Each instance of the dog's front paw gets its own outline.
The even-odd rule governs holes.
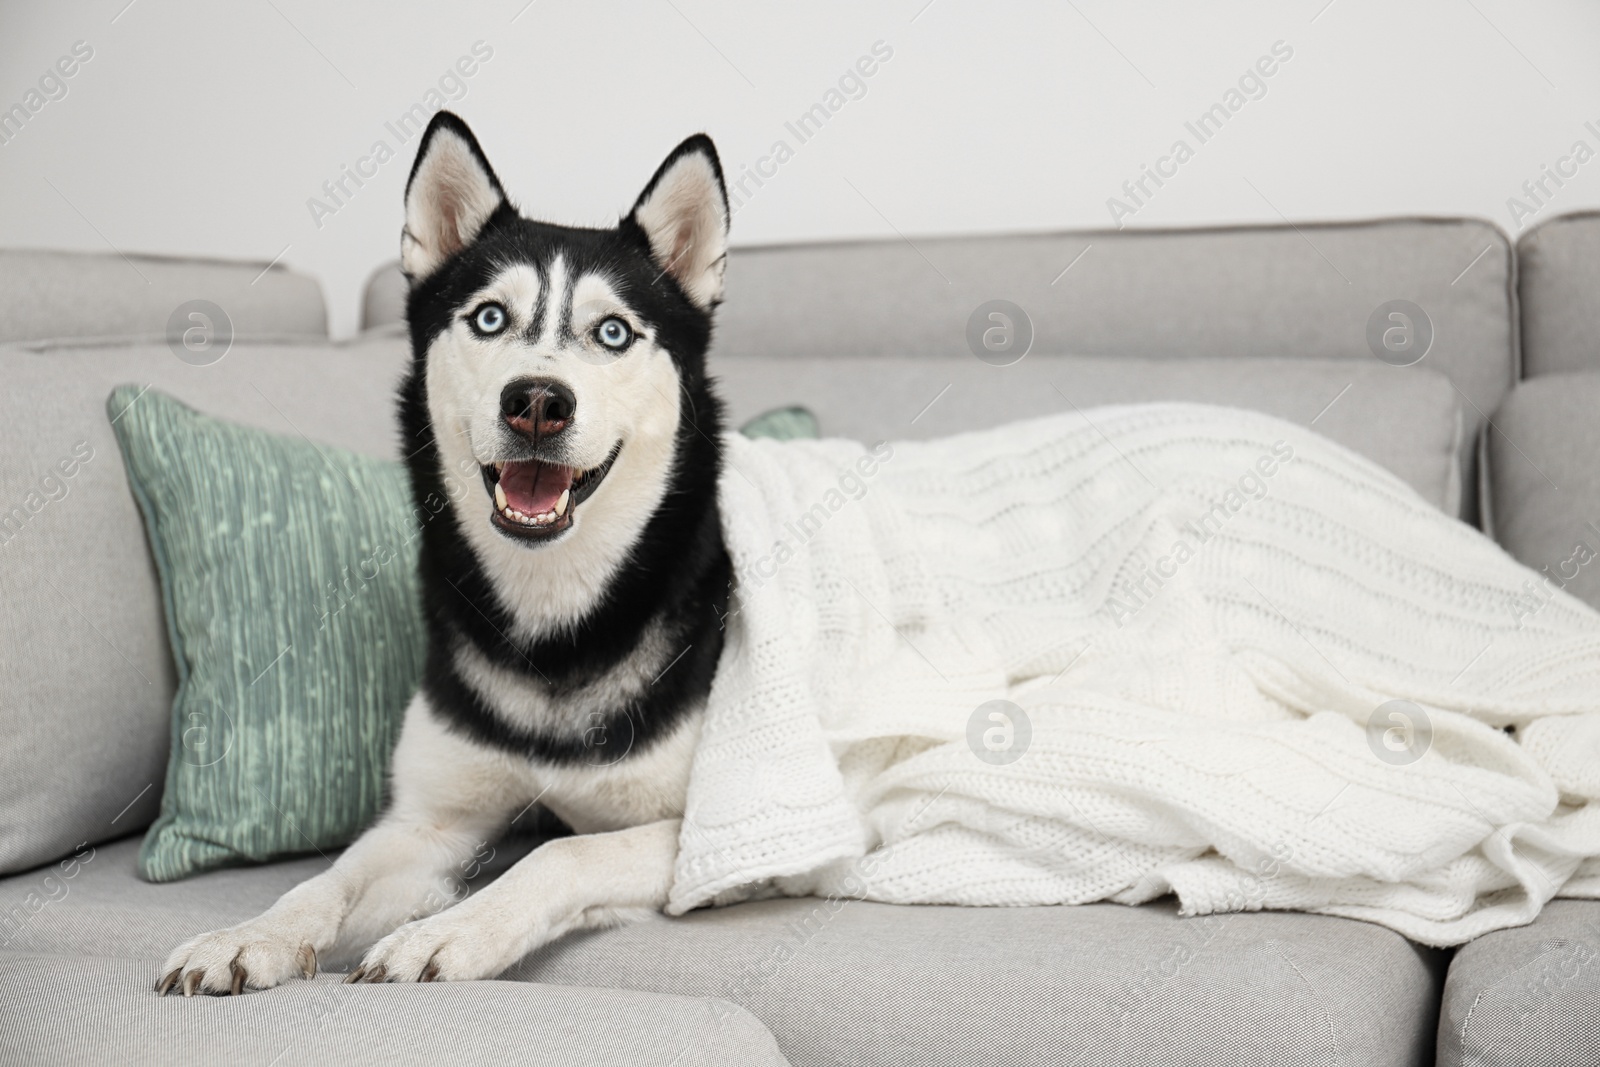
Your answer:
[[[199,992],[219,994],[271,988],[298,974],[308,978],[315,976],[317,964],[316,953],[312,945],[273,924],[258,919],[233,927],[200,935],[181,945],[170,954],[162,968],[156,991],[163,995],[177,988],[187,997]]]
[[[407,924],[375,944],[345,982],[462,981],[494,977],[515,962],[538,941],[534,931],[509,931],[498,929],[497,924],[461,905],[454,909]]]

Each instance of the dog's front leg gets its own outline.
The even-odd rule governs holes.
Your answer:
[[[159,992],[177,988],[187,995],[269,988],[297,975],[313,976],[319,956],[339,941],[347,920],[354,916],[362,928],[392,929],[427,907],[429,893],[441,895],[433,910],[448,903],[445,877],[460,856],[470,856],[473,833],[446,832],[406,819],[387,819],[354,843],[328,870],[287,892],[267,912],[242,924],[193,938],[173,951],[164,965]]]
[[[677,852],[680,821],[673,818],[617,831],[556,839],[538,848],[486,888],[446,912],[408,924],[373,946],[349,981],[393,981],[466,980],[493,977],[536,948],[570,930],[627,920],[662,908],[667,901]]]
[[[389,811],[341,855],[330,869],[287,892],[266,912],[241,924],[197,936],[174,949],[162,967],[158,991],[221,993],[270,988],[298,975],[312,976],[319,955],[334,947],[363,948],[421,914],[436,913],[464,895],[463,878],[475,871],[484,846],[500,835],[515,807],[526,809],[528,783],[516,771],[516,761],[451,734],[428,711],[425,697],[419,695],[410,707],[393,758],[393,798]]]

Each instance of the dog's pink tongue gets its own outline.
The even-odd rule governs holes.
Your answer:
[[[536,515],[553,511],[562,494],[570,488],[573,476],[572,468],[532,461],[506,462],[501,472],[499,482],[506,496],[508,505],[525,515]]]

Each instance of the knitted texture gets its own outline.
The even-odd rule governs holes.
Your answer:
[[[1600,616],[1470,528],[1440,513],[1393,475],[1308,429],[1255,413],[1196,405],[1162,404],[1094,409],[931,442],[864,448],[849,442],[728,441],[722,516],[737,579],[723,653],[693,765],[670,912],[771,892],[845,895],[889,902],[1012,905],[1147,900],[1174,891],[1185,915],[1275,907],[1381,922],[1418,941],[1442,946],[1532,919],[1551,896],[1600,894]]]

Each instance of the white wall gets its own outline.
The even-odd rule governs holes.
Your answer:
[[[736,214],[736,242],[1110,225],[1109,197],[1122,196],[1135,226],[1461,213],[1489,218],[1511,232],[1557,213],[1600,206],[1600,161],[1560,163],[1579,139],[1600,152],[1600,5],[1571,0],[1321,0],[1119,4],[1106,0],[1001,3],[954,0],[793,4],[673,0],[456,2],[397,15],[403,5],[292,0],[96,0],[73,4],[0,2],[0,109],[12,106],[80,39],[94,54],[0,151],[0,245],[281,259],[323,280],[335,334],[353,332],[365,275],[397,251],[401,193],[412,150],[386,129],[480,41],[492,52],[451,105],[471,123],[523,209],[559,221],[600,225],[626,209],[661,157],[688,132],[710,131],[734,175],[783,139],[795,152]],[[1185,129],[1280,40],[1294,53],[1206,144]],[[785,129],[881,40],[893,54],[807,143]],[[398,152],[335,213],[315,220],[308,204],[381,139]],[[1195,153],[1139,206],[1121,190],[1182,138]],[[1521,189],[1547,165],[1577,171],[1538,206]],[[1513,219],[1513,195],[1534,214]]]

